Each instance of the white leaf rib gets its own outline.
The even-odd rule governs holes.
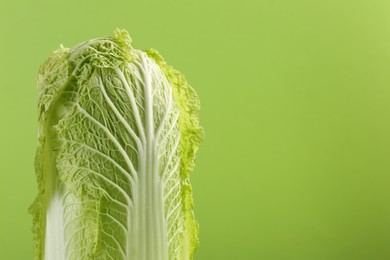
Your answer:
[[[124,74],[119,68],[115,68],[115,71],[116,73],[119,77],[126,90],[126,92],[129,98],[131,106],[134,112],[135,113],[133,113],[136,120],[136,123],[138,127],[138,129],[141,135],[141,139],[145,142],[145,131],[142,124],[140,115],[137,104],[136,105],[136,100],[132,91],[126,79]]]
[[[150,224],[150,228],[147,227],[148,223],[144,221],[144,228],[147,233],[143,238],[143,244],[144,258],[147,254],[147,247],[146,246],[148,238],[150,243],[151,243],[156,247],[157,253],[161,253],[160,241],[155,235],[159,236],[161,234],[158,222],[159,218],[156,214],[157,209],[153,202],[154,199],[157,204],[156,195],[157,190],[153,184],[153,178],[156,178],[153,173],[153,169],[154,161],[152,149],[153,145],[154,136],[153,135],[154,120],[153,111],[153,98],[151,95],[152,88],[151,83],[151,78],[150,71],[148,66],[146,66],[144,56],[141,56],[142,64],[139,71],[143,79],[144,85],[145,120],[145,131],[147,143],[147,155],[149,158],[145,161],[146,165],[145,179],[144,177],[145,182],[143,192],[143,202],[145,206],[143,208],[143,213],[145,217],[149,213],[154,215]],[[155,255],[156,251],[152,249],[150,257],[155,260]],[[152,194],[145,189],[149,187],[153,193]],[[151,210],[148,210],[147,206],[148,203],[151,207],[152,205]],[[157,231],[157,234],[153,233]]]

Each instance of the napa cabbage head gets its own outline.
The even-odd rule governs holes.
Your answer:
[[[133,48],[128,33],[123,30],[116,30],[112,36],[90,40],[69,49],[62,47],[54,52],[40,67],[38,78],[39,141],[35,163],[39,194],[30,208],[33,218],[36,260],[81,260],[89,259],[136,260],[191,260],[198,243],[198,226],[194,218],[192,193],[189,176],[194,167],[195,154],[202,139],[203,132],[198,123],[199,102],[196,93],[188,84],[184,76],[167,64],[156,50],[141,51]]]

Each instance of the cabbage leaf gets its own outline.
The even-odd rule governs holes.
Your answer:
[[[29,211],[33,214],[33,232],[35,243],[35,260],[58,260],[110,259],[115,260],[191,260],[198,243],[198,225],[194,218],[192,193],[189,176],[194,167],[195,154],[203,137],[203,132],[198,121],[199,101],[195,92],[188,84],[184,76],[166,63],[156,50],[141,51],[131,47],[131,39],[126,31],[117,29],[112,36],[94,39],[80,44],[70,49],[62,46],[43,63],[38,73],[38,112],[39,116],[38,143],[35,164],[38,186],[38,194]]]

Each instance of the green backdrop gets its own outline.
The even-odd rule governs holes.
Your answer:
[[[390,260],[390,2],[386,0],[323,0],[319,1],[303,0],[218,0],[102,1],[94,0],[42,1],[0,1],[0,259],[32,259],[31,217],[27,214],[27,208],[37,193],[33,165],[37,134],[35,81],[38,66],[61,43],[69,47],[87,39],[110,34],[116,27],[125,28],[130,32],[135,47],[142,49],[153,47],[159,50],[170,64],[182,71],[199,94],[202,103],[201,120],[207,137],[198,154],[196,170],[192,176],[196,216],[200,224],[200,247],[195,258],[199,260],[262,260]]]

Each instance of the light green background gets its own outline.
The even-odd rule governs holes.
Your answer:
[[[390,2],[386,0],[324,0],[320,1],[302,0],[228,0],[80,1],[75,0],[61,1],[0,1],[0,259],[9,260],[32,259],[31,217],[27,213],[27,208],[36,194],[33,160],[37,137],[35,79],[39,64],[61,43],[70,47],[87,39],[110,34],[117,27],[129,29],[135,47],[143,49],[151,47],[158,49],[169,63],[182,71],[199,94],[202,103],[201,122],[206,132],[206,139],[198,155],[196,170],[192,176],[196,215],[200,225],[201,245],[196,255],[196,260],[390,260]]]

